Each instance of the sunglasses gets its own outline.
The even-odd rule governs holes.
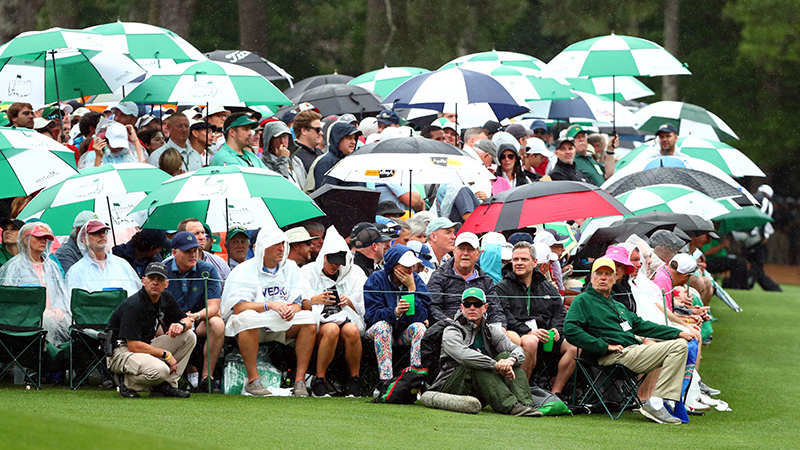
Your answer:
[[[485,304],[481,302],[462,302],[462,306],[466,309],[474,308],[479,309]]]
[[[515,159],[516,157],[517,156],[513,153],[505,153],[501,155],[500,155],[498,159],[500,160],[509,159]]]
[[[305,128],[310,129],[315,131],[319,134],[321,134],[323,129],[321,128],[323,127],[307,127]]]

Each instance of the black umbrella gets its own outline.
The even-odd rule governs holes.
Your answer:
[[[699,236],[703,234],[715,232],[714,226],[712,222],[695,215],[677,213],[661,211],[652,211],[647,213],[637,215],[635,218],[647,222],[664,222],[673,223],[689,236]]]
[[[374,222],[380,193],[372,189],[361,187],[352,187],[338,186],[326,184],[310,195],[337,230],[343,237],[347,237],[355,225],[361,222]]]
[[[640,237],[648,237],[659,230],[665,230],[678,233],[687,240],[691,239],[671,222],[651,221],[642,220],[637,216],[636,216],[614,222],[610,226],[597,229],[581,246],[581,247],[576,253],[579,258],[585,258],[590,257],[594,258],[602,256],[605,252],[607,247],[612,244],[618,242],[623,242],[629,237],[635,234]]]
[[[323,116],[349,114],[360,116],[367,114],[377,114],[383,109],[379,104],[384,100],[372,91],[353,85],[327,84],[310,89],[291,99],[295,105],[305,102],[309,102],[319,109]]]
[[[352,77],[335,73],[334,74],[322,75],[312,77],[304,79],[294,84],[294,86],[284,91],[284,95],[291,99],[303,92],[319,86],[330,84],[346,84],[354,78]]]
[[[264,58],[254,53],[243,50],[215,50],[204,55],[211,60],[230,63],[246,67],[260,74],[268,80],[288,80],[291,88],[293,77],[280,67]]]
[[[616,196],[632,190],[638,187],[642,187],[663,184],[673,184],[685,186],[700,192],[714,199],[731,198],[738,204],[742,206],[751,206],[755,205],[743,193],[724,181],[708,173],[696,170],[676,167],[657,167],[625,176],[604,189],[609,193]]]

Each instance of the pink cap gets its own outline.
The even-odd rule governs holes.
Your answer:
[[[604,256],[614,261],[626,266],[626,274],[630,275],[634,271],[634,267],[629,258],[629,254],[628,250],[621,246],[610,246]]]
[[[52,241],[54,240],[54,236],[50,230],[46,225],[42,224],[37,224],[26,234],[30,236],[41,237],[46,239]]]
[[[105,230],[109,229],[110,227],[101,221],[96,219],[91,219],[86,225],[87,233],[94,233],[98,231]]]

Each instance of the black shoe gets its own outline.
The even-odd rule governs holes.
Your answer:
[[[560,392],[558,393],[554,393],[555,396],[565,404],[568,405],[570,404],[570,397]]]
[[[158,385],[151,388],[150,395],[153,397],[166,397],[187,398],[190,396],[190,392],[181,390],[172,386],[168,382],[163,382]]]
[[[118,375],[118,391],[121,397],[126,398],[139,398],[140,396],[139,392],[136,391],[127,387],[124,382],[124,375]]]
[[[358,398],[361,397],[360,377],[355,376],[350,378],[346,393],[346,397]]]
[[[199,383],[197,387],[198,392],[205,393],[209,393],[208,384],[209,378],[205,376]],[[220,394],[221,390],[217,384],[216,380],[211,379],[211,389],[210,393],[215,394]]]
[[[312,383],[312,395],[315,397],[330,397],[331,393],[328,387],[328,384],[324,378],[320,378],[316,377]]]

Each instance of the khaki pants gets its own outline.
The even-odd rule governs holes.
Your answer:
[[[177,381],[186,368],[190,355],[196,345],[196,337],[193,331],[189,330],[174,338],[165,334],[152,340],[151,345],[169,351],[178,362],[176,373],[170,374],[168,364],[159,358],[154,357],[148,354],[130,352],[126,344],[115,349],[113,355],[107,359],[108,366],[113,373],[125,374],[125,385],[132,390],[140,391],[167,381],[172,387],[177,387]]]
[[[657,368],[662,367],[654,392],[653,396],[671,400],[680,400],[682,387],[688,352],[687,342],[683,339],[679,338],[673,340],[647,345],[634,345],[627,347],[620,353],[615,352],[604,356],[598,359],[599,364],[603,365],[620,364],[639,374],[646,374]]]

